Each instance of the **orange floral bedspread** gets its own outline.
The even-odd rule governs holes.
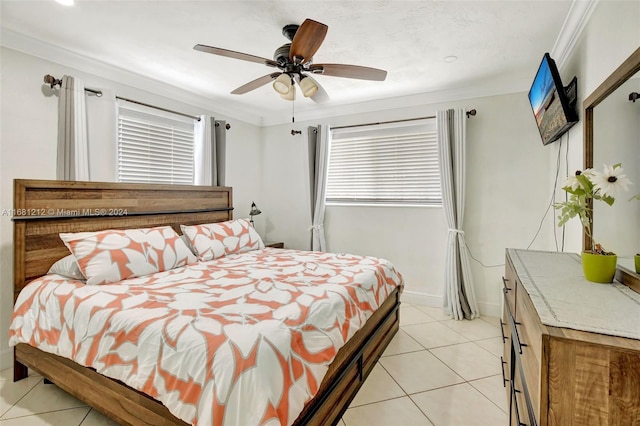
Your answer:
[[[118,380],[159,400],[176,416],[193,425],[266,425],[291,424],[314,395],[336,353],[402,282],[401,276],[388,261],[370,257],[266,248],[107,285],[91,286],[57,275],[44,276],[24,287],[15,305],[10,332],[9,345],[25,343],[96,369],[99,373]]]

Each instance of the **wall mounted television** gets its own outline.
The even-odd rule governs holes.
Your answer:
[[[549,53],[545,53],[537,72],[528,95],[542,141],[544,146],[557,140],[570,128],[578,122],[578,115],[576,110],[577,88],[577,77],[573,78],[569,85],[563,86],[554,60],[550,57]]]

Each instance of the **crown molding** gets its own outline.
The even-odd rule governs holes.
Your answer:
[[[0,46],[14,50],[74,69],[141,90],[165,97],[210,111],[214,111],[222,115],[258,126],[262,125],[262,119],[261,115],[230,104],[228,100],[217,99],[212,97],[206,97],[180,87],[100,61],[88,57],[55,45],[25,35],[2,27],[0,33]],[[224,105],[224,111],[219,110],[215,105]]]
[[[569,11],[552,49],[551,54],[555,61],[559,69],[563,68],[574,49],[599,0],[573,0]]]
[[[291,119],[290,112],[261,111],[234,104],[225,99],[202,96],[187,89],[115,66],[2,27],[0,34],[0,45],[15,50],[106,79],[113,81],[194,106],[258,126],[269,126],[289,123]],[[464,87],[344,104],[315,105],[314,109],[301,110],[295,114],[300,121],[325,119],[348,114],[364,113],[447,102],[515,93],[528,91],[530,80],[521,78],[510,81],[500,80],[478,83]],[[598,0],[574,0],[554,45],[552,52],[560,69],[571,53]],[[225,109],[216,111],[221,103]]]

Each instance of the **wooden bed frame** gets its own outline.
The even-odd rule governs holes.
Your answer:
[[[179,225],[218,222],[232,219],[232,187],[220,187],[30,180],[14,180],[14,302],[21,289],[30,281],[45,274],[53,263],[69,253],[57,234],[63,232],[75,232],[171,225],[180,233]],[[85,402],[119,423],[127,425],[185,425],[186,423],[172,415],[164,405],[144,394],[68,359],[39,350],[26,344],[18,344],[14,349],[14,381],[26,378],[29,367],[77,398]],[[397,288],[367,322],[339,352],[330,366],[317,394],[305,407],[294,425],[329,425],[337,423],[362,384],[399,328],[400,288]]]

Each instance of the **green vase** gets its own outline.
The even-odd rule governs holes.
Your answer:
[[[636,273],[640,273],[640,254],[637,254],[634,256],[635,268]]]
[[[617,255],[609,255],[595,254],[586,252],[582,252],[581,256],[582,260],[583,270],[585,278],[589,281],[597,283],[611,283],[613,280],[615,275],[617,263]]]

